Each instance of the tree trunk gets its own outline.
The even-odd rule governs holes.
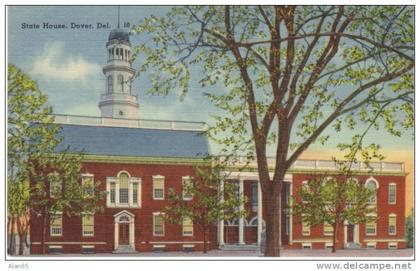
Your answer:
[[[45,211],[43,215],[42,232],[42,237],[41,244],[42,250],[42,254],[46,254],[45,242],[46,236],[46,230],[47,218],[48,220],[47,215],[47,214]]]
[[[15,253],[14,248],[14,244],[15,226],[16,220],[14,216],[11,216],[10,223],[9,227],[10,225],[9,231],[8,233],[10,237],[8,241],[8,248],[7,250],[9,255],[14,255]]]
[[[265,218],[266,226],[266,241],[265,256],[270,257],[280,257],[280,193],[270,193],[270,191],[267,191],[266,195],[263,195],[263,213]]]
[[[204,254],[207,253],[207,228],[203,228],[203,252]]]
[[[334,253],[336,252],[336,248],[337,234],[337,223],[334,223],[333,228],[333,244],[331,252]]]
[[[28,229],[28,225],[27,222],[22,224],[21,218],[18,218],[17,221],[17,227],[19,238],[19,250],[18,254],[21,255],[23,255],[25,243],[26,243],[25,241]]]

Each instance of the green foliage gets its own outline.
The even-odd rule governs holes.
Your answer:
[[[223,147],[222,154],[233,155],[238,154],[257,158],[261,182],[268,182],[267,151],[273,146],[277,161],[273,182],[262,190],[264,198],[282,181],[286,171],[301,154],[314,142],[326,144],[331,136],[325,132],[331,127],[338,133],[346,127],[355,133],[351,143],[342,142],[339,148],[348,151],[350,157],[365,147],[372,150],[377,146],[363,147],[363,140],[370,129],[383,130],[400,137],[403,131],[413,132],[414,107],[414,8],[410,6],[178,6],[161,17],[151,16],[132,29],[133,34],[142,35],[144,42],[135,48],[135,57],[141,56],[145,58],[140,68],[140,74],[148,73],[152,86],[149,90],[150,94],[166,95],[171,91],[178,91],[182,98],[190,89],[192,79],[206,89],[205,95],[222,113],[214,116],[214,123],[207,132],[209,137]],[[278,195],[271,200],[278,201]]]
[[[31,80],[29,76],[12,64],[8,64],[8,127],[7,142],[8,158],[7,162],[8,217],[27,217],[30,210],[35,214],[48,216],[60,211],[68,215],[79,215],[83,212],[92,212],[99,211],[98,202],[104,193],[96,192],[94,197],[87,199],[83,193],[84,188],[81,186],[80,173],[82,154],[71,153],[67,150],[60,152],[55,151],[56,146],[62,141],[59,135],[60,126],[53,123],[52,110],[47,104],[47,96],[40,91],[35,81]],[[61,187],[61,191],[54,191],[54,197],[50,198],[49,187],[55,183],[54,187]]]
[[[164,209],[165,217],[170,223],[181,224],[184,218],[189,218],[196,225],[200,227],[204,234],[208,234],[210,227],[220,220],[229,220],[238,219],[246,215],[245,211],[238,208],[241,204],[245,204],[246,198],[242,195],[237,196],[238,188],[236,184],[226,180],[226,176],[223,175],[224,164],[216,164],[212,167],[196,167],[196,176],[192,177],[191,182],[183,186],[183,191],[176,191],[173,189],[169,189],[168,204]],[[183,194],[192,195],[192,200],[185,200]],[[219,189],[220,183],[223,183],[224,190]],[[206,250],[206,244],[204,243],[204,253]],[[203,238],[203,243],[207,239]]]
[[[405,221],[405,237],[408,249],[409,248],[413,248],[414,246],[414,209],[412,209],[411,212],[410,216],[407,217]]]

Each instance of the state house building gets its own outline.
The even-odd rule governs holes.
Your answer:
[[[160,250],[200,250],[202,245],[202,234],[199,227],[186,218],[181,225],[171,224],[165,221],[163,210],[168,203],[167,197],[170,187],[182,194],[184,184],[192,180],[197,165],[211,165],[203,159],[210,153],[208,141],[204,133],[205,123],[193,122],[161,121],[138,119],[138,99],[132,92],[131,82],[135,72],[130,61],[132,50],[128,34],[119,28],[110,32],[106,45],[108,60],[102,71],[106,78],[105,92],[101,96],[99,104],[102,117],[55,115],[55,122],[61,124],[63,140],[58,149],[70,146],[71,150],[85,152],[82,164],[81,182],[99,182],[99,190],[108,192],[102,202],[104,212],[72,217],[60,214],[54,216],[49,224],[45,243],[49,252],[75,253],[90,252],[104,252],[127,253]],[[403,163],[391,163],[379,162],[370,164],[373,169],[368,170],[361,164],[356,165],[355,178],[369,187],[377,189],[377,193],[369,202],[377,206],[376,222],[363,225],[344,224],[339,227],[338,248],[404,248],[405,172]],[[247,197],[247,202],[238,208],[247,210],[247,217],[231,221],[218,221],[211,230],[209,243],[211,248],[256,248],[260,245],[263,227],[261,195],[255,163],[248,171],[239,170],[242,166],[240,161],[230,167],[230,180],[238,184],[239,193]],[[329,248],[332,244],[332,229],[327,225],[311,228],[304,224],[287,208],[289,198],[314,174],[335,173],[334,161],[316,160],[297,160],[290,169],[284,180],[281,207],[281,247],[286,248]],[[31,254],[42,253],[41,244],[42,235],[41,228],[42,218],[32,216],[30,230]],[[196,200],[193,195],[184,195],[184,200]]]

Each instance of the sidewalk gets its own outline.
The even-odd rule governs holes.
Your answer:
[[[206,255],[201,252],[143,252],[132,254],[116,254],[108,253],[86,254],[69,254],[47,255],[44,256],[38,255],[29,256],[29,258],[55,257],[66,258],[70,257],[83,258],[111,258],[162,258],[180,258],[221,257],[242,258],[247,257],[256,260],[262,260],[265,258],[257,251],[248,251],[211,250]],[[288,249],[286,250],[281,250],[280,254],[283,259],[299,257],[311,259],[320,257],[331,258],[331,257],[338,258],[381,258],[385,257],[390,259],[397,258],[405,258],[413,256],[413,249],[384,250],[378,249],[354,249],[338,250],[335,254],[327,250],[317,249],[310,250],[294,249]]]

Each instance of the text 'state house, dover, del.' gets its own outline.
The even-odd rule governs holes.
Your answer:
[[[47,228],[45,243],[50,253],[79,253],[88,251],[98,253],[125,252],[201,250],[203,235],[199,227],[186,220],[182,225],[172,224],[165,220],[163,209],[168,203],[168,192],[171,187],[181,194],[183,187],[195,174],[197,165],[212,166],[206,158],[210,152],[208,139],[204,133],[205,124],[198,122],[160,121],[138,119],[139,105],[137,96],[132,93],[131,81],[135,73],[131,61],[132,49],[128,33],[120,29],[115,29],[110,32],[106,47],[108,58],[103,70],[106,80],[104,93],[100,97],[99,105],[101,117],[65,115],[55,115],[55,122],[61,124],[63,140],[58,147],[63,149],[69,146],[72,151],[84,151],[81,182],[95,182],[101,191],[106,191],[106,195],[102,201],[103,212],[70,217],[60,213],[53,217]],[[406,246],[404,237],[405,209],[405,171],[403,163],[374,162],[369,166],[374,168],[367,171],[363,164],[358,164],[355,177],[369,187],[376,188],[377,192],[370,200],[370,204],[376,204],[376,222],[361,224],[345,223],[338,228],[338,248],[374,248],[379,249],[402,248]],[[246,217],[231,221],[218,221],[210,231],[209,248],[243,247],[257,247],[263,242],[264,230],[261,196],[256,165],[252,163],[247,171],[241,170],[241,158],[239,162],[230,167],[230,181],[236,182],[240,194],[246,196],[247,200],[240,208],[247,211]],[[281,246],[285,249],[300,249],[304,248],[321,249],[332,246],[332,228],[326,224],[313,228],[300,222],[287,207],[290,195],[296,194],[298,190],[311,175],[335,171],[334,161],[320,160],[297,160],[285,176],[281,200]],[[42,217],[32,216],[30,231],[30,254],[42,254]],[[197,200],[186,194],[185,200]]]

